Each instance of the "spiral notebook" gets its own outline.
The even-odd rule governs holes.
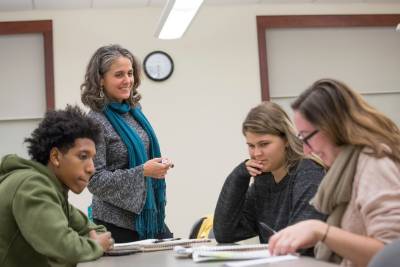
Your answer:
[[[194,244],[198,244],[211,242],[211,239],[182,239],[172,238],[170,239],[162,239],[164,240],[156,239],[148,239],[134,242],[124,243],[116,243],[112,251],[116,252],[118,251],[122,253],[128,253],[130,250],[132,253],[137,252],[146,252],[153,251],[168,250],[172,249],[176,246],[189,247]]]

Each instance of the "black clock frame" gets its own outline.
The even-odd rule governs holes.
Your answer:
[[[148,78],[154,81],[158,82],[167,80],[172,74],[174,70],[174,63],[170,55],[163,51],[157,50],[150,53],[144,58],[143,63],[143,68],[145,73]],[[149,74],[146,68],[146,63],[149,58],[155,54],[162,54],[167,57],[171,64],[171,69],[167,76],[166,76],[162,78],[156,78],[152,77],[150,73]]]

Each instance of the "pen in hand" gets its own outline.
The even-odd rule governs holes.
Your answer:
[[[155,243],[159,243],[171,241],[179,240],[182,238],[169,238],[165,239],[158,239],[152,242]]]
[[[174,164],[168,159],[167,158],[163,158],[161,162],[163,164],[169,164],[170,168],[174,168]]]
[[[263,229],[268,231],[274,234],[278,233],[277,232],[269,226],[266,224],[262,222],[259,222],[260,225]]]

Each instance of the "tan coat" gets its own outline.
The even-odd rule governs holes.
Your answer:
[[[400,238],[400,164],[396,164],[390,159],[386,157],[380,159],[361,153],[358,160],[357,168],[353,183],[352,194],[350,202],[342,218],[341,224],[341,228],[352,233],[375,238],[385,243],[389,243]],[[350,261],[344,260],[341,266],[354,266]]]

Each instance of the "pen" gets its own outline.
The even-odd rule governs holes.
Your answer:
[[[158,239],[152,242],[155,243],[159,243],[171,241],[179,240],[182,238],[169,238],[165,239]]]
[[[163,164],[169,164],[171,169],[172,167],[173,169],[174,165],[170,160],[163,158],[161,162]]]
[[[263,229],[273,233],[274,234],[278,233],[277,232],[269,226],[266,224],[262,222],[259,222],[259,223],[262,227]]]

